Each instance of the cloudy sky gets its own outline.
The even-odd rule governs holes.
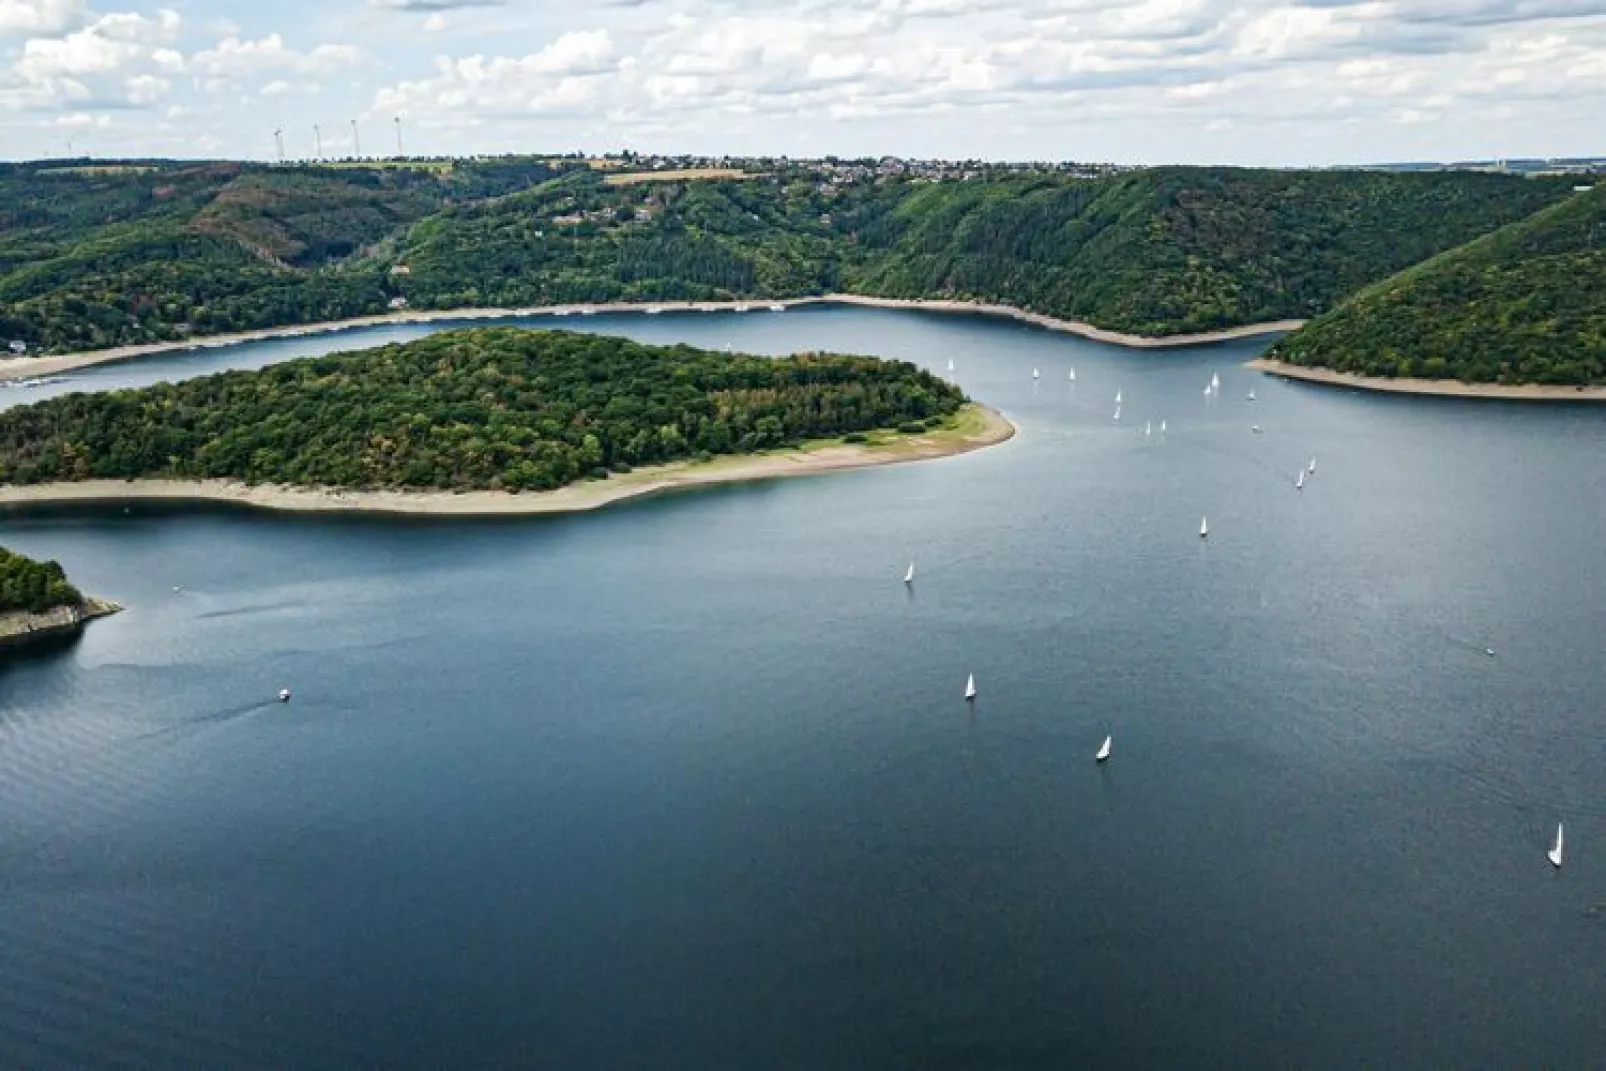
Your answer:
[[[350,153],[354,118],[364,153],[394,152],[398,116],[409,153],[606,150],[922,156],[1302,164],[1606,153],[1606,0],[272,0],[0,0],[0,157],[22,158],[79,154],[273,157],[275,128],[281,128],[289,156],[312,156],[317,124],[327,155]]]

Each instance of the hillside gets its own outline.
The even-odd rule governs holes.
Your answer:
[[[831,185],[803,175],[637,188],[605,186],[595,175],[575,173],[518,196],[441,213],[417,225],[396,253],[410,272],[398,288],[418,307],[509,306],[585,301],[784,297],[839,290],[890,298],[975,298],[1140,334],[1166,335],[1315,315],[1359,287],[1537,210],[1564,195],[1563,185],[1476,174],[1395,175],[1359,172],[1289,172],[1165,167],[1096,180],[1054,175],[1011,175],[935,183],[907,180]]]
[[[347,317],[384,310],[390,298],[382,249],[411,224],[463,197],[496,197],[549,178],[556,172],[542,161],[528,159],[434,169],[375,166],[272,168],[234,163],[177,164],[159,161],[119,166],[74,166],[58,163],[0,165],[0,341],[21,341],[33,352],[60,352]]]
[[[750,453],[804,440],[895,427],[915,431],[941,423],[965,401],[960,390],[906,363],[851,356],[809,355],[780,359],[722,355],[685,347],[657,347],[593,335],[502,328],[445,332],[410,343],[277,364],[259,371],[231,372],[136,390],[70,395],[0,412],[0,483],[26,484],[111,478],[226,479],[313,487],[541,491],[639,465],[701,456]]]
[[[1452,378],[1477,383],[1582,385],[1606,383],[1606,186],[1599,186],[1365,289],[1335,309],[1279,342],[1268,356],[1288,363],[1380,377]]]
[[[38,164],[0,166],[0,337],[49,354],[379,313],[401,298],[414,308],[504,307],[585,301],[791,297],[839,290],[892,298],[977,298],[1138,334],[1167,335],[1318,314],[1368,283],[1532,213],[1566,195],[1565,183],[1465,173],[1280,172],[1222,168],[1158,168],[1089,179],[1056,172],[978,170],[969,177],[936,180],[790,163],[737,180],[655,174],[651,182],[619,183],[579,162],[522,158],[413,166],[286,166],[150,163],[105,167]]]

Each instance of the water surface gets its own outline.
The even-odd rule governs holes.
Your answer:
[[[83,588],[129,605],[65,651],[0,667],[0,1059],[7,1065],[732,1067],[1261,1066],[1586,1066],[1601,1052],[1606,851],[1599,716],[1606,691],[1605,426],[1597,409],[1371,396],[1266,380],[1239,367],[1263,342],[1137,354],[1005,322],[838,307],[770,313],[567,318],[561,326],[770,353],[823,348],[906,358],[943,371],[1020,425],[1010,444],[944,461],[691,492],[577,517],[407,521],[144,507],[0,515],[0,544],[62,561]],[[1,401],[120,386],[421,335],[417,325],[106,365]],[[1572,858],[1555,874],[1543,858],[1557,818],[1567,819]],[[983,692],[972,710],[959,697],[971,671]],[[1104,768],[1091,755],[1108,731],[1116,753]],[[1312,456],[1319,468],[1302,493],[1291,485]]]

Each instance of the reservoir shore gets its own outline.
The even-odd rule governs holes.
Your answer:
[[[1341,386],[1376,392],[1496,400],[1561,402],[1606,402],[1606,387],[1567,386],[1530,384],[1512,385],[1493,383],[1469,383],[1452,380],[1409,378],[1372,377],[1326,369],[1294,365],[1268,358],[1260,358],[1247,363],[1245,367],[1279,377],[1333,386]]]
[[[760,312],[772,305],[788,308],[822,304],[917,310],[1002,317],[1098,341],[1136,348],[1166,348],[1205,344],[1294,330],[1304,321],[1292,320],[1248,325],[1212,332],[1150,337],[1108,330],[1089,324],[1047,316],[1006,305],[954,300],[924,300],[880,298],[849,294],[834,294],[796,299],[706,302],[669,301],[665,302],[575,303],[534,307],[404,311],[309,324],[292,325],[60,355],[0,359],[0,381],[54,375],[96,365],[169,353],[220,347],[249,342],[300,337],[381,326],[424,323],[488,321],[569,313],[578,315],[582,308],[599,314],[642,313],[654,308],[666,313],[735,311],[738,307]]]
[[[246,483],[230,480],[93,480],[26,485],[0,485],[0,508],[63,504],[123,504],[137,502],[217,502],[290,512],[333,512],[459,516],[500,516],[573,513],[593,510],[629,499],[710,485],[812,475],[843,470],[953,456],[1005,442],[1015,434],[1016,427],[1000,413],[974,402],[963,407],[951,426],[916,434],[872,433],[871,443],[853,444],[832,440],[761,454],[720,456],[706,462],[687,461],[641,468],[601,480],[579,482],[546,492],[354,490]]]

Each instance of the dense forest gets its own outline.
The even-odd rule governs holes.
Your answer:
[[[659,347],[588,334],[498,328],[438,333],[417,341],[124,391],[69,395],[0,412],[0,484],[107,478],[209,478],[355,488],[545,490],[642,464],[761,450],[804,440],[892,427],[910,431],[939,424],[965,401],[959,389],[907,363],[841,355],[803,355],[779,359],[717,354],[684,346]]]
[[[68,582],[60,565],[53,561],[39,562],[0,547],[0,613],[21,611],[39,613],[62,605],[77,605],[83,601],[80,593]]]
[[[1385,377],[1453,378],[1471,382],[1529,383],[1578,385],[1606,383],[1606,187],[1602,185],[1370,287],[1278,343],[1269,355],[1291,363]]]
[[[1286,172],[1223,168],[1155,168],[1092,178],[1054,172],[988,172],[941,180],[784,164],[739,179],[621,182],[581,160],[524,158],[395,166],[198,164],[68,165],[59,162],[0,166],[0,341],[24,342],[31,352],[63,352],[377,313],[402,298],[414,309],[547,303],[800,296],[838,290],[882,296],[984,299],[1136,333],[1163,335],[1321,313],[1360,288],[1550,205],[1568,194],[1564,181],[1466,173]]]

